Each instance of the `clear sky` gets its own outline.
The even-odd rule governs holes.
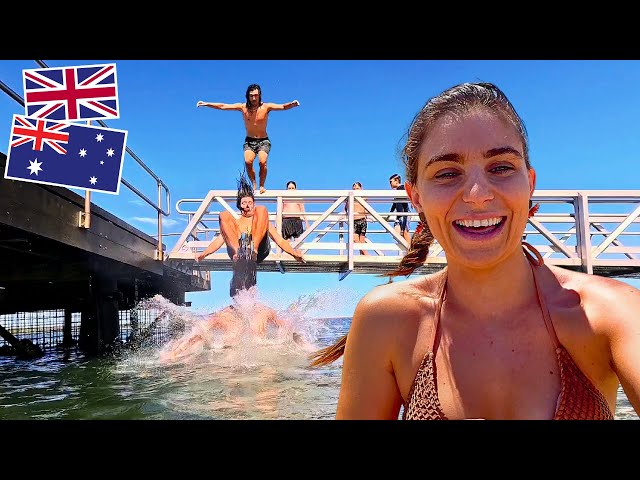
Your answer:
[[[301,107],[270,113],[268,133],[272,143],[266,188],[284,188],[288,179],[296,180],[299,189],[349,189],[356,179],[367,189],[387,189],[390,174],[404,172],[397,152],[404,133],[414,115],[430,97],[455,84],[470,81],[491,81],[506,93],[525,122],[529,135],[531,160],[537,171],[537,189],[565,189],[636,190],[640,188],[639,155],[640,61],[588,60],[466,60],[129,60],[106,59],[44,60],[49,67],[116,63],[121,118],[104,122],[111,128],[128,130],[127,146],[170,187],[172,215],[165,219],[164,233],[182,233],[187,221],[174,211],[178,199],[203,198],[210,189],[235,189],[237,176],[243,167],[242,146],[245,133],[240,113],[195,107],[198,100],[229,103],[242,102],[248,84],[259,83],[265,102],[283,103],[298,99]],[[259,273],[257,282],[263,296],[287,302],[318,292],[338,290],[354,301],[342,302],[332,314],[350,316],[357,299],[373,286],[385,281],[370,275],[351,274],[340,282],[337,274]],[[92,201],[152,236],[156,233],[156,212],[122,185],[118,196],[94,192]],[[186,294],[195,307],[216,308],[228,302],[229,272],[212,272],[212,291]],[[22,70],[39,68],[35,60],[0,60],[0,80],[23,97]],[[122,177],[154,200],[157,196],[154,180],[127,154]],[[12,114],[24,114],[24,109],[7,95],[0,93],[0,151],[8,152]],[[176,237],[167,237],[164,242],[170,250]]]

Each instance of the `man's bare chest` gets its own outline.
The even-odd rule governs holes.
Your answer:
[[[246,123],[255,125],[260,123],[264,123],[267,118],[267,112],[262,106],[256,111],[251,111],[247,110],[244,115]]]

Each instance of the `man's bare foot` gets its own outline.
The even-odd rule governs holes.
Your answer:
[[[260,194],[266,193],[265,192],[266,190],[264,186],[261,186],[260,189]]]
[[[256,182],[253,182],[253,190],[255,191],[257,190],[257,186]]]

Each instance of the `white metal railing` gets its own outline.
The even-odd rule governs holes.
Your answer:
[[[397,264],[407,251],[408,244],[387,219],[405,214],[409,219],[411,232],[415,231],[417,215],[413,209],[408,213],[390,212],[391,203],[408,199],[406,192],[390,190],[271,190],[256,196],[256,204],[267,207],[270,219],[280,232],[283,217],[301,215],[283,213],[283,204],[287,201],[303,202],[310,225],[299,238],[292,242],[293,247],[302,250],[308,263],[322,272],[322,263],[345,262],[344,273],[357,272],[361,266]],[[540,251],[548,263],[574,268],[593,274],[593,267],[629,267],[640,271],[640,190],[616,191],[539,190],[534,193],[533,202],[541,204],[538,213],[529,220],[525,234],[526,240]],[[187,216],[188,224],[167,256],[171,259],[194,260],[195,253],[204,250],[219,232],[219,212],[226,210],[237,216],[236,191],[224,190],[211,190],[204,199],[180,199],[176,205],[176,212]],[[367,215],[368,223],[365,243],[354,243],[353,214],[356,205],[360,205]],[[216,270],[216,262],[229,260],[226,249],[222,248],[202,261],[212,270]],[[446,257],[436,241],[431,249],[426,263],[446,264]],[[265,262],[295,262],[275,245]],[[358,251],[366,251],[370,255],[361,255]],[[348,214],[345,210],[345,203],[349,205]]]

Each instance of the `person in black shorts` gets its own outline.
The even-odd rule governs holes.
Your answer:
[[[230,287],[230,296],[234,297],[238,291],[250,288],[257,284],[257,264],[261,263],[270,253],[271,249],[270,238],[274,240],[279,247],[300,262],[305,262],[302,253],[298,250],[294,250],[289,243],[278,232],[275,227],[269,220],[267,208],[263,206],[256,206],[252,186],[242,175],[239,182],[236,205],[240,211],[240,216],[236,219],[233,214],[227,210],[221,211],[219,217],[220,233],[202,253],[196,253],[195,258],[198,262],[219,249],[222,245],[226,244],[229,257],[233,260],[233,275]]]
[[[354,243],[366,243],[367,221],[367,211],[359,202],[355,201],[354,204],[354,219],[353,223],[354,231]],[[362,190],[362,184],[357,181],[352,184],[352,190]],[[369,253],[365,250],[360,250],[360,255],[369,255]],[[348,213],[348,203],[345,203],[345,213]]]
[[[269,112],[280,110],[288,110],[300,105],[299,101],[295,100],[283,104],[269,103],[262,102],[261,87],[257,84],[252,84],[247,87],[245,96],[246,102],[232,104],[198,101],[197,107],[203,106],[221,110],[233,110],[242,112],[246,133],[245,141],[243,145],[245,168],[255,191],[257,187],[253,163],[257,155],[259,161],[260,193],[264,193],[267,170],[267,161],[271,148],[271,143],[267,134],[267,124]]]
[[[389,217],[389,222],[393,221],[394,228],[410,245],[411,239],[409,231],[409,220],[407,215],[399,215],[395,217]],[[391,207],[390,212],[407,213],[409,212],[409,203],[406,201],[395,201]],[[389,178],[389,182],[392,189],[401,190],[405,190],[404,184],[402,184],[401,177],[399,174],[394,174]]]
[[[288,214],[297,213],[304,214],[305,210],[304,203],[294,200],[284,200],[283,205],[282,232],[283,239],[290,241],[299,237],[304,232],[305,228],[308,229],[309,225],[305,215],[297,216],[286,216],[283,214]],[[290,180],[286,185],[288,190],[293,190],[297,189],[296,181]],[[303,227],[303,221],[302,217],[304,217],[305,227]]]

